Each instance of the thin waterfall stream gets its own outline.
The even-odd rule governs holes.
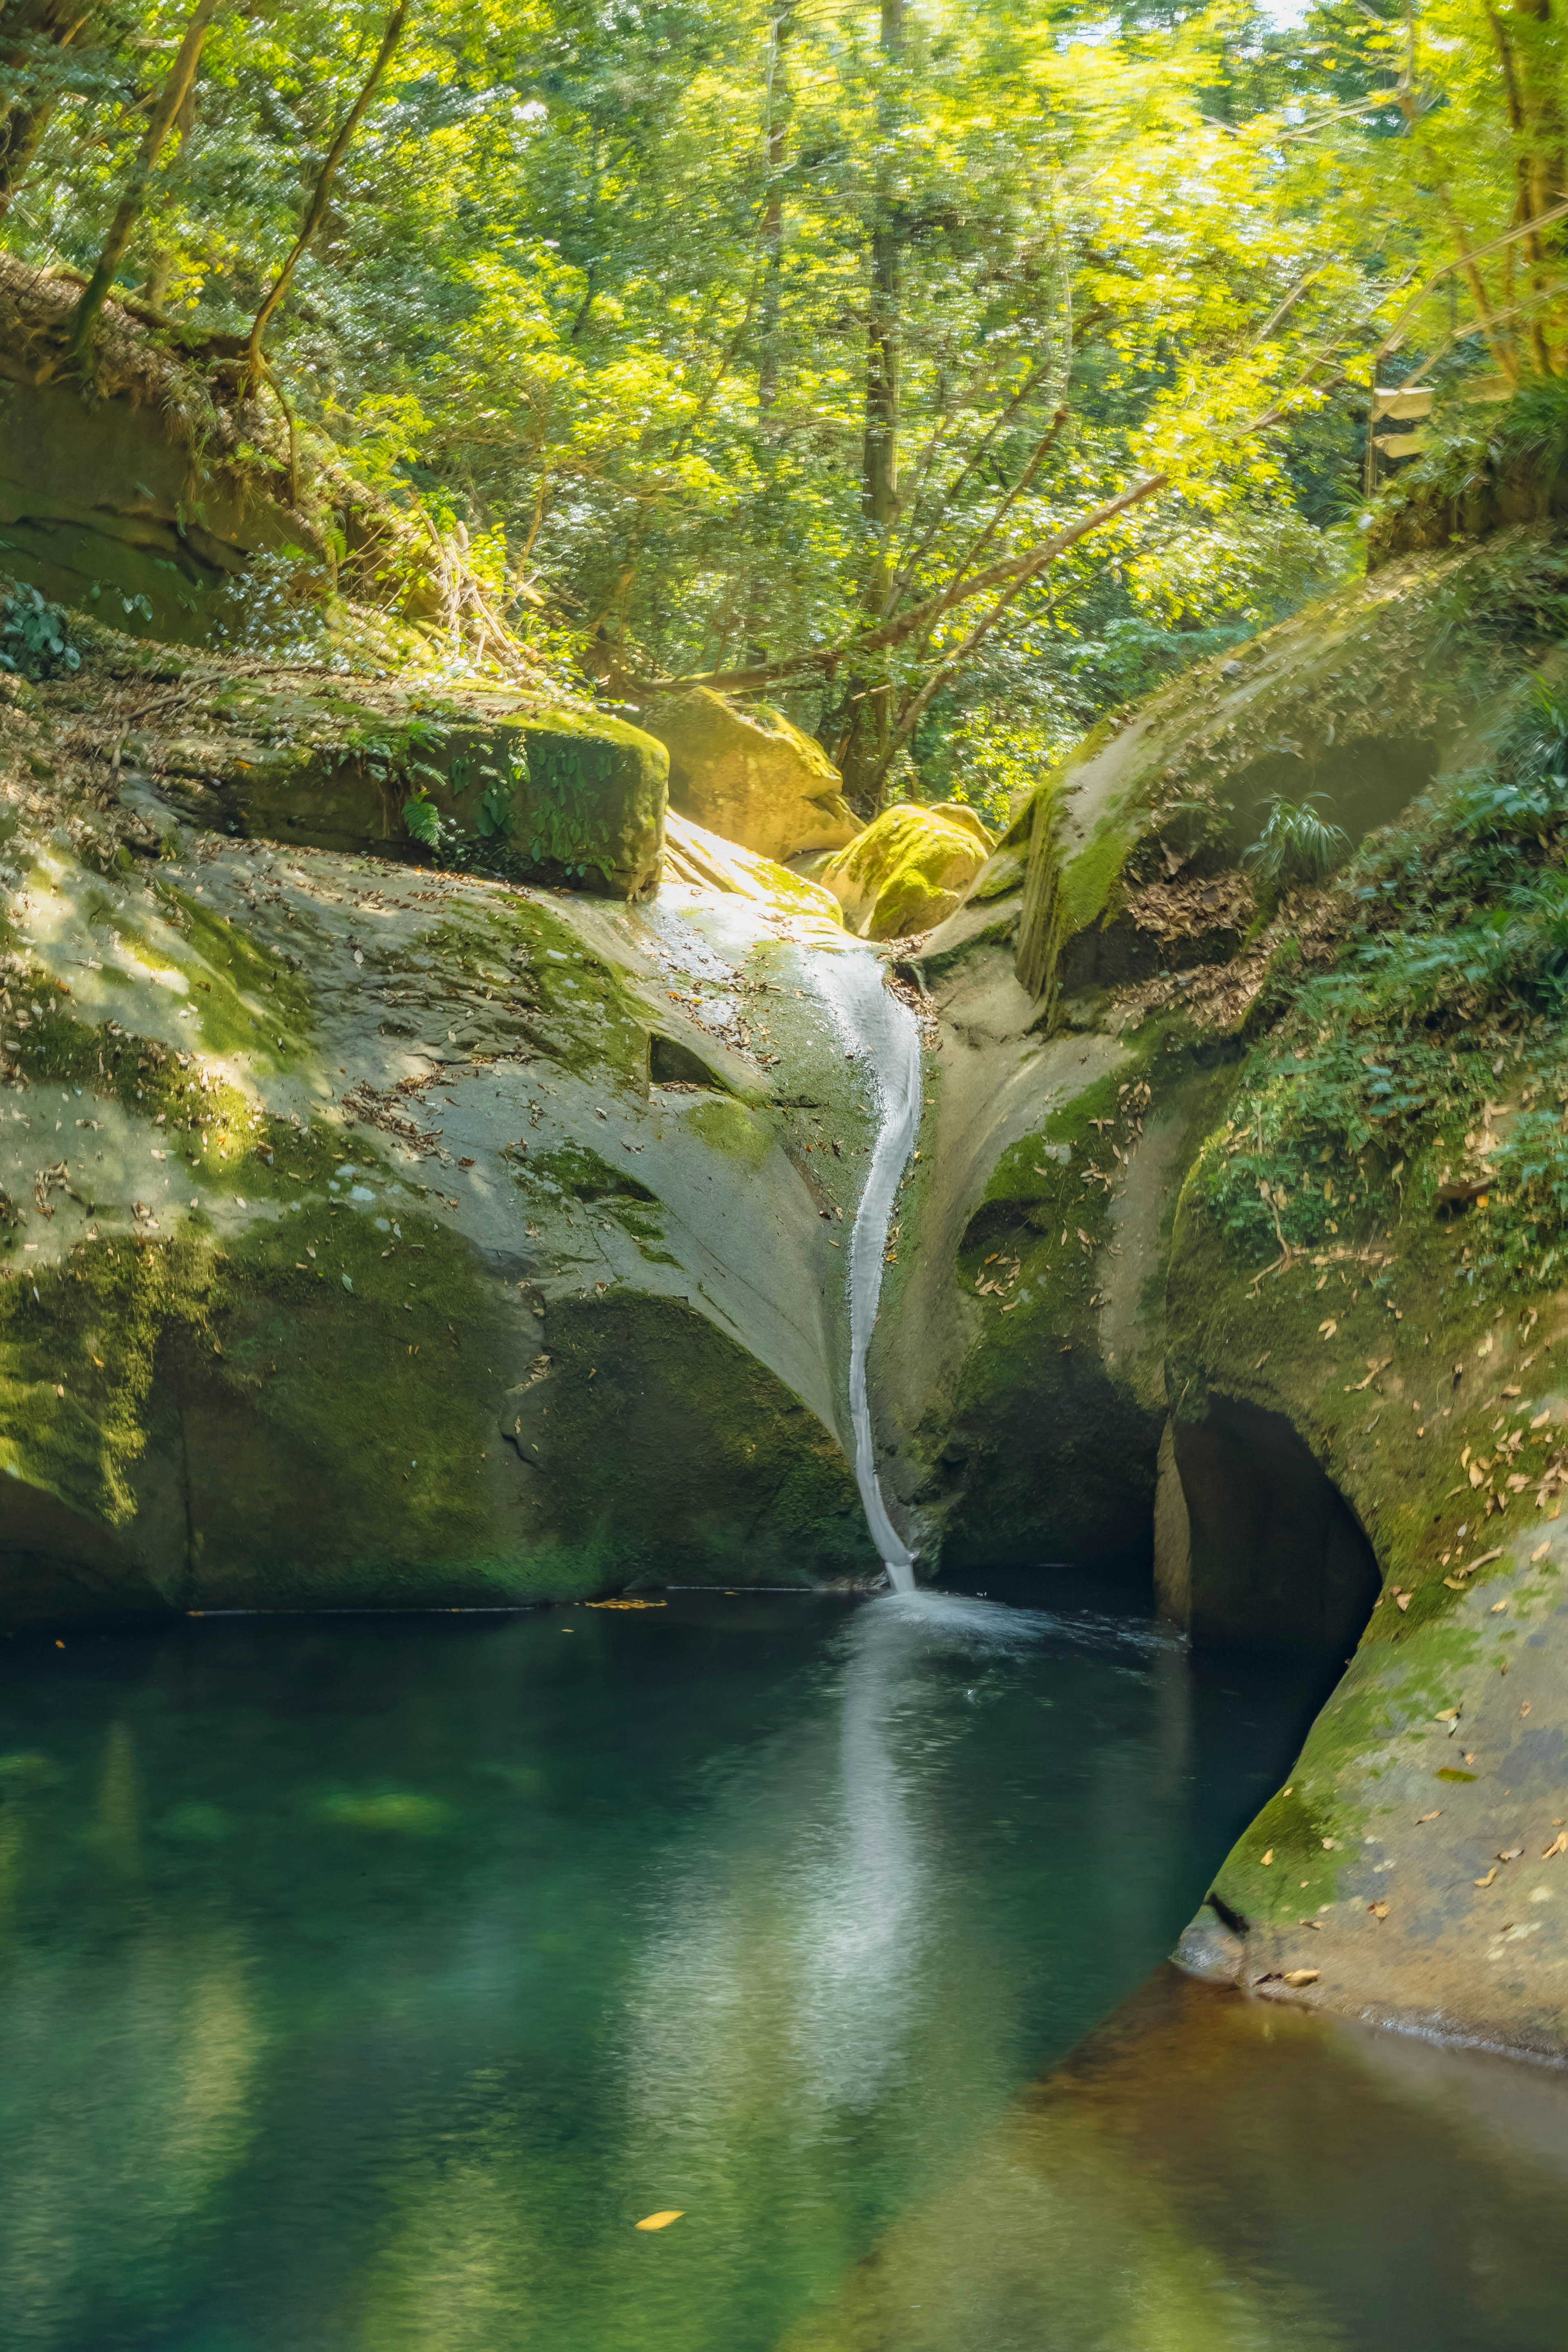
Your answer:
[[[867,1386],[867,1363],[879,1310],[888,1238],[896,1193],[915,1143],[921,1107],[921,1041],[918,1022],[885,983],[880,961],[868,955],[839,952],[831,959],[832,1000],[852,1051],[864,1054],[870,1068],[880,1128],[851,1234],[848,1277],[850,1317],[849,1394],[857,1481],[870,1532],[896,1591],[914,1592],[913,1556],[891,1524],[878,1475]]]

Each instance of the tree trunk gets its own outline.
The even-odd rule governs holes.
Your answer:
[[[144,205],[153,172],[169,134],[190,93],[199,64],[205,36],[221,0],[197,0],[174,65],[158,100],[100,258],[73,313],[69,341],[70,357],[79,361],[89,350],[99,315]]]
[[[1558,89],[1560,27],[1553,15],[1552,0],[1510,0],[1510,5],[1489,11],[1503,72],[1506,105],[1516,150],[1516,223],[1531,223],[1554,208],[1568,190],[1568,137]],[[1561,226],[1530,235],[1525,250],[1533,287],[1540,293],[1562,271],[1563,236]],[[1546,315],[1537,312],[1530,325],[1531,353],[1537,372],[1545,376],[1554,373]]]
[[[902,239],[884,164],[879,163],[870,235],[861,507],[868,530],[861,607],[870,625],[884,617],[891,576],[893,540],[899,511],[899,454]],[[892,688],[886,683],[850,678],[836,713],[834,754],[852,802],[878,797],[884,780],[892,724]],[[901,58],[904,39],[903,0],[880,0],[880,47],[884,63],[879,142],[884,156],[890,147],[894,111],[887,70]]]
[[[782,277],[784,219],[783,180],[788,159],[788,104],[786,44],[793,26],[795,0],[782,0],[771,24],[766,109],[766,195],[762,227],[763,275],[759,338],[758,406],[764,416],[777,398],[779,362],[778,344],[782,310]]]
[[[405,29],[411,0],[397,0],[387,18],[379,49],[369,74],[331,144],[320,173],[299,236],[251,326],[246,362],[246,384],[247,393],[253,397],[264,368],[262,347],[265,331],[290,284],[299,263],[321,225],[339,166],[353,133],[372,100]]]
[[[30,164],[58,102],[58,77],[38,72],[45,52],[64,50],[77,42],[92,12],[83,0],[5,0],[0,6],[0,83],[12,93],[0,101],[0,219],[4,216]]]

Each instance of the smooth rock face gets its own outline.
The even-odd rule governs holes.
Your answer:
[[[824,956],[863,953],[791,876],[773,898],[759,860],[745,890],[668,884],[650,908],[152,822],[158,796],[138,782],[121,820],[150,854],[118,853],[62,754],[47,793],[20,764],[0,782],[0,1605],[8,1620],[168,1608],[450,1605],[591,1594],[640,1582],[815,1582],[877,1574],[847,1450],[845,1245],[877,1120],[870,1073],[846,1056],[832,995],[814,983]],[[4,710],[4,748],[45,762],[47,693]]]
[[[780,713],[764,705],[737,706],[706,688],[698,688],[672,702],[658,704],[640,714],[642,726],[667,747],[669,756],[669,796],[672,806],[702,827],[762,856],[781,862],[815,852],[837,849],[854,839],[860,827],[842,794],[840,776],[819,745]]]
[[[839,899],[851,928],[864,937],[881,940],[924,934],[955,913],[992,852],[992,838],[974,812],[962,805],[947,803],[931,807],[904,803],[885,811],[868,828],[822,868],[819,878]]]

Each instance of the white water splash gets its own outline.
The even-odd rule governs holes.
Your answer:
[[[868,953],[842,950],[824,959],[829,997],[848,1047],[869,1066],[880,1124],[872,1160],[852,1231],[849,1255],[850,1348],[849,1394],[857,1479],[868,1527],[895,1591],[914,1591],[913,1557],[890,1523],[878,1475],[867,1389],[867,1360],[878,1315],[887,1241],[896,1193],[918,1132],[921,1096],[920,1027],[907,1007],[884,984],[880,963]]]

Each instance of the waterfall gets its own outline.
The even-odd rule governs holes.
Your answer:
[[[867,1386],[867,1362],[879,1309],[887,1241],[894,1200],[918,1131],[922,1091],[919,1025],[907,1007],[884,985],[880,963],[868,954],[843,950],[826,960],[831,978],[831,998],[851,1053],[865,1055],[870,1069],[879,1126],[869,1170],[852,1230],[849,1255],[850,1349],[849,1393],[857,1478],[868,1525],[895,1591],[914,1591],[913,1556],[900,1538],[889,1518],[878,1477]]]

